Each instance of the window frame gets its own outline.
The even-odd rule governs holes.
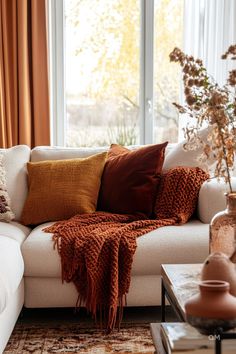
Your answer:
[[[154,112],[153,106],[154,90],[154,0],[141,0],[141,31],[140,46],[141,50],[140,57],[140,143],[143,144],[153,143]]]
[[[65,146],[65,131],[66,127],[65,120],[66,115],[65,96],[65,70],[64,66],[65,62],[64,49],[64,0],[48,0],[48,31],[49,43],[50,83],[50,97],[51,103],[50,107],[51,121],[51,145]]]
[[[49,41],[50,63],[50,85],[51,107],[51,137],[52,145],[65,146],[66,112],[65,87],[65,60],[64,49],[65,45],[64,30],[65,21],[64,20],[64,0],[48,0],[48,10],[49,14],[48,18],[49,24]],[[148,144],[153,142],[153,103],[154,85],[153,81],[154,67],[154,46],[153,42],[154,30],[154,0],[140,0],[140,6],[141,10],[140,19],[141,28],[140,49],[140,83],[139,102],[140,106],[139,121],[140,135],[139,139],[141,144]]]

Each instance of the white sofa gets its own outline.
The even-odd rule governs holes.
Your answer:
[[[19,223],[22,210],[27,194],[27,175],[26,162],[35,161],[81,157],[85,157],[105,150],[105,148],[85,148],[73,149],[53,147],[38,147],[31,150],[26,146],[21,145],[5,150],[0,150],[5,156],[5,162],[7,189],[11,199],[11,205],[16,219],[10,223],[0,222],[0,353],[2,353],[10,336],[23,305],[27,308],[54,307],[73,307],[77,299],[77,292],[73,284],[62,283],[60,260],[58,253],[53,247],[53,242],[50,234],[42,232],[42,228],[52,223],[41,224],[32,230]],[[201,189],[198,204],[198,219],[192,220],[181,226],[172,226],[160,228],[138,238],[137,242],[138,246],[134,258],[131,284],[127,300],[127,306],[151,306],[160,305],[160,264],[165,263],[198,263],[203,261],[208,254],[209,244],[209,221],[216,212],[225,208],[225,184],[214,181],[209,183],[205,182]],[[177,165],[196,165],[195,152],[177,154],[182,149],[180,145],[167,146],[164,170]]]

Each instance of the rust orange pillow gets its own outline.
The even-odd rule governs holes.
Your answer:
[[[157,219],[178,218],[178,224],[186,223],[193,214],[196,208],[199,193],[202,183],[209,178],[209,175],[199,167],[189,167],[179,166],[170,169],[166,172],[162,174],[155,204],[155,214]]]
[[[45,161],[27,164],[28,171],[29,191],[23,210],[21,218],[22,223],[26,225],[34,225],[49,221],[54,221],[67,219],[77,214],[94,212],[96,209],[102,173],[104,168],[107,153],[100,153],[87,158],[82,158],[62,160]]]
[[[167,142],[166,143],[146,146],[132,151],[122,146],[116,144],[112,144],[108,153],[108,158],[104,169],[99,196],[99,201],[98,206],[99,210],[122,214],[128,214],[141,213],[148,217],[152,217],[157,188],[164,160],[165,149]]]

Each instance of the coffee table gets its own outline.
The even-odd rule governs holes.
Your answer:
[[[199,291],[198,288],[198,283],[200,280],[200,276],[202,264],[166,264],[161,266],[162,287],[161,302],[161,321],[165,323],[165,316],[166,298],[181,321],[186,321],[184,305],[187,299],[188,299]]]
[[[188,299],[199,291],[198,286],[200,279],[202,264],[166,264],[161,266],[162,287],[161,302],[161,321],[165,323],[165,316],[166,298],[181,321],[186,321],[186,317],[184,305],[187,299]],[[162,343],[160,335],[160,324],[154,323],[150,324],[152,336],[156,350],[156,353],[161,354],[166,354],[164,349]],[[235,338],[235,334],[230,334],[221,332],[219,336],[216,336],[215,354],[221,354],[221,340],[226,339],[230,339]],[[189,350],[188,354],[192,353]]]
[[[200,275],[202,264],[166,264],[161,266],[161,274],[162,280],[161,289],[161,321],[165,323],[165,318],[166,298],[181,321],[185,321],[185,313],[184,304],[186,300],[198,291],[198,282],[200,279]],[[160,323],[151,323],[150,327],[153,340],[156,349],[156,353],[161,354],[166,354],[165,350],[163,347],[160,335]]]

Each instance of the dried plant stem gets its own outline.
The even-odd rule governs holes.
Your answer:
[[[229,169],[228,162],[226,154],[225,147],[223,146],[224,159],[225,159],[227,174],[229,186],[230,192],[231,193],[233,192],[232,187],[230,174]]]
[[[170,55],[171,62],[178,62],[182,68],[185,102],[184,106],[174,103],[180,114],[188,114],[190,118],[197,118],[196,122],[194,121],[185,128],[187,142],[185,145],[188,151],[191,148],[197,148],[200,135],[200,130],[204,127],[206,122],[209,129],[208,134],[208,142],[203,141],[203,158],[208,159],[215,158],[216,164],[214,175],[218,178],[222,177],[227,185],[227,189],[232,193],[232,182],[230,174],[231,170],[234,167],[236,146],[236,69],[229,71],[228,79],[225,85],[221,87],[218,84],[207,72],[201,59],[196,59],[192,56],[187,55],[178,48],[174,48]],[[236,44],[230,46],[226,52],[222,55],[222,59],[230,58],[236,60]]]
[[[226,166],[227,176],[227,181],[229,185],[230,193],[234,192],[233,191],[232,189],[231,178],[229,168],[228,161],[227,157],[226,150],[224,143],[224,139],[221,131],[218,125],[218,129],[219,133],[222,143],[222,148],[225,162]]]

